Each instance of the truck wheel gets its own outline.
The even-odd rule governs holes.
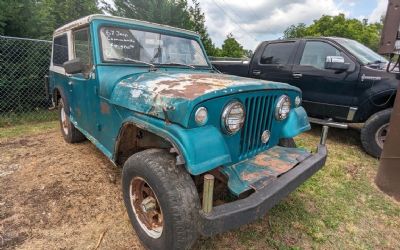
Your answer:
[[[70,120],[66,112],[67,107],[64,103],[63,99],[61,98],[58,105],[59,117],[61,132],[63,136],[65,141],[69,143],[76,143],[85,140],[85,136],[77,129],[75,127],[70,121]]]
[[[374,157],[379,158],[381,154],[388,130],[392,110],[391,108],[376,113],[370,117],[364,125],[361,131],[361,142],[364,149],[367,153]]]
[[[297,147],[295,142],[293,138],[280,138],[279,141],[278,145],[284,147],[292,148],[296,148]]]
[[[183,166],[175,166],[175,157],[164,150],[156,149],[149,149],[132,155],[124,164],[122,176],[122,185],[124,202],[131,222],[139,238],[145,247],[149,249],[189,249],[198,237],[198,228],[196,223],[200,208],[198,194],[194,184],[190,176]]]

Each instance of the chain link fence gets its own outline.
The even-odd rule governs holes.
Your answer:
[[[51,41],[50,41],[0,36],[0,127],[9,126],[24,123],[36,122],[54,120],[57,116],[55,111],[50,111],[51,102],[46,94],[45,85],[45,76],[48,72],[51,54]]]

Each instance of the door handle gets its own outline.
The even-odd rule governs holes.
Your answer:
[[[253,75],[258,76],[262,75],[261,74],[261,71],[259,70],[254,70],[252,71]]]
[[[292,74],[293,78],[296,78],[297,79],[302,77],[302,74],[300,73],[294,73]]]

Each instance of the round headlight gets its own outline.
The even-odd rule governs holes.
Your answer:
[[[198,125],[204,125],[208,120],[208,112],[206,108],[205,107],[201,107],[197,109],[195,113],[195,120]]]
[[[301,102],[301,97],[300,96],[296,96],[295,99],[295,106],[298,107],[300,106]]]
[[[282,120],[286,119],[290,111],[290,105],[291,107],[290,99],[287,95],[283,95],[279,97],[275,110],[275,116],[277,120]]]
[[[237,101],[233,101],[227,105],[223,111],[221,119],[222,125],[222,127],[225,132],[229,134],[234,134],[238,132],[242,127],[245,119],[245,111],[244,107],[241,103]]]

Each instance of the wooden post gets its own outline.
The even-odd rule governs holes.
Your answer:
[[[203,208],[202,208],[204,213],[210,213],[212,210],[213,204],[213,200],[214,180],[214,176],[210,174],[206,174],[204,177],[203,199]]]
[[[377,175],[375,181],[377,185],[381,190],[389,195],[393,196],[395,199],[400,200],[400,85],[399,85],[395,102],[391,117],[389,126],[389,130],[385,141],[383,151],[381,157],[380,164]]]

